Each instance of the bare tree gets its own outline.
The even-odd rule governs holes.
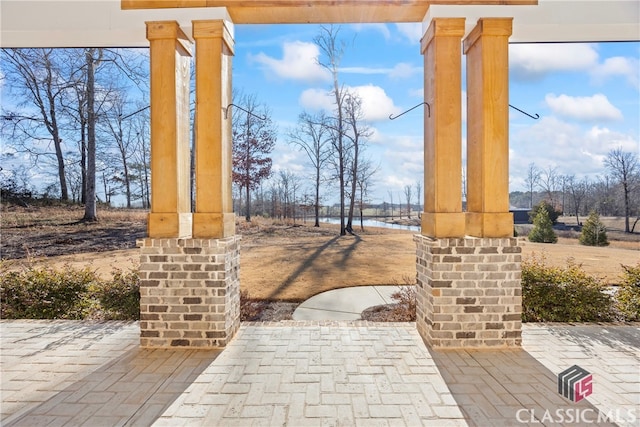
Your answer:
[[[100,62],[102,55],[102,49],[89,48],[85,51],[86,59],[86,68],[87,114],[87,173],[85,187],[86,195],[84,221],[97,221],[96,188],[96,120],[97,122],[95,102],[96,98],[95,83],[95,66]]]
[[[269,156],[275,146],[276,136],[276,128],[272,121],[268,108],[264,105],[260,106],[254,96],[243,96],[239,102],[244,110],[244,119],[234,118],[232,126],[233,140],[233,180],[240,188],[245,190],[246,202],[246,211],[245,218],[248,223],[251,219],[251,191],[257,188],[262,180],[268,179],[271,175],[272,160]]]
[[[538,185],[540,178],[541,173],[538,167],[533,163],[529,163],[527,170],[527,174],[525,178],[525,183],[527,186],[527,191],[528,189],[530,199],[529,208],[533,208],[533,191]]]
[[[404,193],[407,205],[407,218],[410,219],[411,217],[411,204],[412,190],[412,186],[410,185],[405,185],[404,189]]]
[[[588,180],[584,179],[580,181],[576,180],[575,175],[571,175],[566,177],[565,182],[571,196],[572,204],[572,209],[574,214],[576,218],[576,224],[580,225],[579,215],[581,206],[586,195],[589,185]]]
[[[630,219],[632,207],[632,201],[631,196],[637,188],[640,182],[640,166],[637,153],[623,151],[621,148],[610,150],[605,160],[605,165],[609,170],[612,176],[619,181],[622,187],[622,193],[624,205],[625,227],[625,233],[633,232],[630,226]]]
[[[126,203],[127,208],[131,208],[133,199],[130,166],[130,160],[138,142],[135,134],[136,130],[133,126],[126,126],[125,121],[133,115],[127,109],[128,103],[126,98],[126,94],[117,94],[113,101],[113,108],[110,114],[105,118],[104,122],[107,132],[114,143],[118,156],[119,163],[122,167],[122,182],[125,191]]]
[[[538,186],[546,193],[546,197],[550,204],[555,208],[557,208],[555,201],[555,194],[554,194],[557,190],[560,176],[556,167],[549,166],[548,168],[541,171],[539,177]]]
[[[357,187],[360,165],[362,161],[362,153],[365,147],[366,140],[370,137],[372,133],[369,127],[363,123],[364,115],[360,98],[354,94],[348,93],[345,99],[344,107],[345,109],[344,113],[346,128],[345,136],[350,142],[350,147],[348,160],[349,166],[349,180],[351,185],[350,194],[350,201],[348,213],[348,220],[346,225],[346,229],[349,233],[353,233],[353,221],[355,202],[357,195]]]
[[[319,227],[320,205],[320,191],[322,171],[331,154],[329,149],[330,139],[330,130],[328,126],[328,119],[323,112],[314,116],[304,112],[298,117],[298,127],[289,133],[289,142],[305,152],[313,168],[314,178],[314,197],[315,227]]]
[[[393,193],[390,189],[388,192],[390,198],[391,214],[391,219],[393,220],[394,215],[393,212]]]
[[[345,179],[346,167],[345,163],[347,150],[344,143],[345,125],[343,114],[343,107],[345,100],[345,89],[339,84],[338,74],[339,66],[344,50],[344,46],[342,42],[338,40],[339,28],[332,26],[322,26],[319,35],[313,40],[326,57],[326,62],[320,62],[320,65],[328,70],[332,74],[333,83],[332,94],[334,98],[336,116],[332,128],[334,131],[331,141],[334,149],[335,159],[335,163],[339,184],[340,214],[340,235],[346,235],[345,216]]]
[[[363,160],[360,165],[358,171],[358,175],[357,180],[359,195],[359,202],[358,200],[360,215],[360,225],[361,231],[364,231],[363,220],[363,212],[365,208],[365,203],[368,192],[371,185],[373,176],[377,173],[378,169],[374,168],[370,160]]]
[[[462,187],[462,199],[464,202],[466,208],[467,194],[467,179],[466,168],[463,164],[461,174],[462,172],[462,181],[461,179]]]
[[[3,71],[6,79],[5,86],[18,100],[16,111],[3,111],[3,133],[8,133],[14,143],[18,143],[17,151],[29,153],[36,163],[40,157],[54,156],[57,163],[57,174],[60,192],[60,199],[64,201],[69,200],[67,180],[65,173],[65,161],[63,140],[59,120],[62,98],[74,83],[72,75],[75,70],[70,70],[64,60],[64,50],[59,50],[39,48],[35,49],[2,49]],[[49,144],[42,144],[43,141],[50,141],[53,146],[53,152],[49,151]]]
[[[416,193],[418,208],[419,216],[421,215],[422,209],[421,205],[422,189],[422,181],[418,180],[417,180],[415,185],[416,189]]]

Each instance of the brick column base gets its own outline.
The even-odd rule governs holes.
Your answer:
[[[414,238],[417,248],[417,329],[427,344],[433,347],[511,347],[521,345],[521,319],[522,307],[521,274],[521,250],[515,238],[454,238],[434,239],[417,234]]]
[[[140,323],[141,335],[140,342],[142,347],[183,347],[216,348],[226,347],[240,326],[239,265],[239,235],[222,239],[142,239],[137,242],[141,249],[140,282]]]

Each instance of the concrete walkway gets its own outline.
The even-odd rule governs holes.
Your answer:
[[[138,348],[138,323],[107,322],[95,324],[71,321],[0,321],[2,426],[68,425],[107,426],[125,425],[218,426],[418,426],[475,425],[479,426],[550,425],[609,425],[636,426],[640,424],[640,327],[635,326],[591,325],[524,325],[522,350],[435,350],[425,347],[412,322],[389,324],[339,321],[317,322],[244,323],[226,351],[148,350]],[[593,395],[575,404],[557,394],[557,374],[575,363],[593,374]]]
[[[358,286],[327,291],[314,296],[305,301],[298,306],[292,316],[294,320],[360,320],[362,311],[370,307],[388,304],[396,302],[390,296],[401,289],[397,286]]]

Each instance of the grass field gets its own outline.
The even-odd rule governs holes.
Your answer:
[[[413,241],[414,232],[381,228],[369,228],[355,236],[338,236],[338,226],[325,224],[316,229],[311,221],[305,224],[273,221],[257,218],[248,225],[241,217],[237,224],[237,232],[242,235],[240,276],[242,289],[248,291],[253,298],[300,301],[323,291],[350,286],[404,284],[407,278],[415,277],[415,245]],[[3,259],[2,268],[15,268],[34,263],[45,263],[60,267],[67,265],[91,268],[107,274],[113,268],[136,268],[139,252],[135,246],[136,240],[145,236],[146,212],[133,210],[100,210],[98,223],[81,223],[83,211],[77,207],[48,207],[28,209],[14,206],[2,206],[2,239],[0,255]],[[609,247],[597,248],[580,246],[575,236],[561,237],[556,245],[532,243],[520,236],[524,256],[544,256],[549,265],[564,265],[570,258],[582,265],[587,272],[603,278],[607,283],[617,284],[622,269],[621,264],[634,265],[640,261],[640,234],[629,235],[614,230],[622,224],[620,218],[604,218],[605,223],[613,229],[609,235],[611,242]]]

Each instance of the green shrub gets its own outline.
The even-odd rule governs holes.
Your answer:
[[[606,228],[600,220],[599,215],[593,210],[585,222],[578,241],[583,245],[594,246],[606,246],[610,244],[607,239]]]
[[[541,210],[545,210],[552,224],[556,224],[558,218],[562,213],[561,211],[556,209],[548,202],[543,200],[539,204],[535,205],[529,213],[529,222],[534,223],[535,218]]]
[[[618,309],[626,321],[640,321],[640,262],[635,266],[628,266],[622,265],[624,272],[622,276],[622,282],[616,294],[617,306]]]
[[[31,267],[21,271],[8,271],[4,268],[0,273],[0,317],[7,319],[66,319],[79,320],[83,319],[106,320],[139,320],[139,279],[136,271],[125,272],[114,270],[112,280],[103,280],[94,272],[88,269],[77,269],[67,266],[59,271],[45,265],[44,267]]]
[[[529,233],[528,237],[531,242],[546,243],[557,243],[557,237],[553,229],[551,220],[549,218],[547,211],[544,209],[540,209],[533,222],[534,226],[530,233]]]
[[[522,262],[522,273],[523,321],[528,322],[585,322],[608,321],[614,320],[614,301],[612,297],[604,292],[605,286],[597,279],[586,274],[579,265],[569,262],[565,268],[546,266],[543,259],[533,258]]]
[[[58,271],[48,267],[30,268],[21,272],[8,272],[0,274],[0,317],[5,318],[40,319],[83,319],[89,306],[87,297],[90,286],[98,280],[94,272],[87,269],[80,270],[68,268]]]
[[[113,271],[113,278],[109,281],[102,281],[93,289],[95,298],[99,301],[102,313],[100,317],[104,320],[139,320],[140,316],[140,301],[139,276],[136,271],[123,272],[122,270],[117,269]]]

